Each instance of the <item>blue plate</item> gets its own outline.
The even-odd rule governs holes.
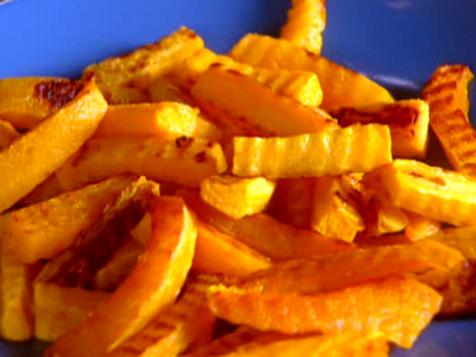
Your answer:
[[[48,75],[79,76],[83,67],[106,56],[115,55],[152,41],[186,24],[204,37],[211,48],[218,51],[226,51],[246,32],[276,34],[285,19],[289,0],[250,0],[228,1],[206,0],[115,0],[105,1],[89,0],[75,1],[53,0],[17,0],[0,7],[0,77],[32,75]],[[325,35],[324,54],[334,60],[366,74],[391,88],[398,97],[409,97],[417,95],[421,87],[439,64],[451,62],[466,63],[476,68],[476,0],[328,0],[328,25]],[[433,357],[454,356],[462,357],[476,356],[476,320],[446,321],[433,323],[422,336],[412,351],[394,351],[393,356],[429,356]],[[44,346],[38,343],[16,344],[0,343],[0,356],[39,356]]]

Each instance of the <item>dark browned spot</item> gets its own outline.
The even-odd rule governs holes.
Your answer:
[[[391,104],[386,106],[379,110],[375,111],[365,110],[361,110],[354,108],[342,108],[331,113],[332,116],[338,119],[339,125],[346,127],[357,123],[366,124],[372,123],[388,125],[395,128],[398,127],[402,128],[414,125],[417,120],[419,115],[419,111],[412,107]]]
[[[190,137],[185,136],[181,136],[175,140],[175,144],[177,148],[182,149],[184,149],[191,145],[193,143],[194,139]]]
[[[75,98],[78,93],[83,89],[83,83],[71,80],[51,80],[38,83],[35,87],[34,95],[41,100],[45,100],[53,107],[57,109],[60,108],[70,101]]]
[[[195,161],[198,163],[202,163],[206,161],[206,153],[203,151],[200,152],[195,155]]]
[[[214,144],[213,142],[209,142],[206,144],[207,148],[211,148],[215,145]]]

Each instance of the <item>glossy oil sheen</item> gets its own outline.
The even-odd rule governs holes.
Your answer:
[[[106,56],[119,54],[156,39],[184,25],[191,27],[204,37],[210,48],[219,51],[226,51],[244,34],[251,31],[275,35],[285,20],[289,0],[62,0],[16,0],[0,7],[0,77],[34,75],[79,76],[83,67]],[[328,24],[324,41],[324,54],[334,60],[365,73],[392,89],[398,97],[415,97],[436,66],[443,63],[466,63],[476,69],[476,0],[328,0]],[[436,322],[425,332],[412,351],[393,351],[393,356],[433,357],[476,356],[476,319]],[[40,343],[22,344],[0,343],[0,356],[39,356],[43,347]],[[473,92],[473,103],[476,98]]]

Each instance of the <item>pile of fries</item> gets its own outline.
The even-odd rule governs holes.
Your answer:
[[[476,178],[476,133],[468,118],[468,85],[473,73],[464,65],[444,65],[435,71],[419,99],[395,101],[387,90],[364,76],[319,55],[327,16],[324,1],[294,0],[280,39],[251,33],[242,38],[227,55],[214,54],[197,34],[186,28],[124,56],[110,58],[86,68],[80,81],[60,78],[9,78],[0,80],[0,336],[10,341],[24,341],[32,338],[52,342],[46,356],[236,356],[387,356],[392,345],[409,349],[436,315],[454,316],[476,312]],[[431,127],[454,170],[425,164]]]

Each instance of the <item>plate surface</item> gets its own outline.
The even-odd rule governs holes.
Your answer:
[[[83,67],[106,56],[122,53],[145,43],[151,42],[183,25],[191,27],[204,37],[209,47],[218,51],[227,51],[245,32],[276,33],[285,21],[289,0],[250,0],[228,1],[206,0],[117,0],[104,1],[90,0],[75,1],[53,0],[16,0],[0,7],[0,78],[10,76],[43,75],[79,76]],[[442,63],[466,63],[476,69],[476,0],[362,0],[358,1],[340,0],[328,0],[328,26],[325,33],[324,54],[338,62],[365,73],[392,89],[398,97],[415,96],[435,68]],[[468,320],[436,322],[424,333],[412,351],[394,351],[392,356],[433,357],[457,356],[462,357],[476,356],[476,320]],[[43,347],[40,343],[10,344],[0,342],[0,356],[40,356]],[[473,104],[476,99],[473,92]]]

